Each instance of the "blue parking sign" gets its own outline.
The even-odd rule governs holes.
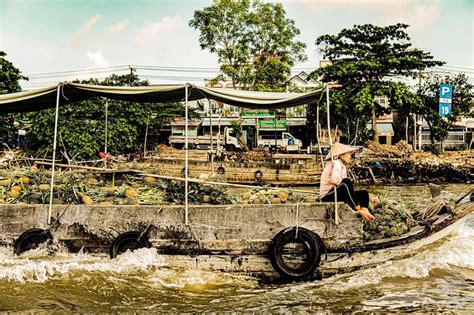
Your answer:
[[[452,85],[450,84],[440,84],[440,98],[447,98],[451,99],[452,97],[452,90],[453,92]]]
[[[447,84],[441,83],[439,89],[440,87],[439,106],[439,114],[441,117],[445,117],[452,112],[452,102],[453,88],[451,84]]]
[[[439,114],[441,117],[445,117],[449,114],[451,113],[452,109],[452,104],[448,103],[439,103]]]

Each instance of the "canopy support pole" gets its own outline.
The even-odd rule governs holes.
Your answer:
[[[188,171],[189,173],[188,164],[188,83],[186,83],[185,90],[185,226],[189,225],[189,211],[188,196],[189,184]]]
[[[209,104],[210,122],[210,155],[211,169],[211,173],[214,174],[214,164],[213,139],[213,133],[212,114],[212,101],[209,99],[207,99]]]
[[[55,120],[54,131],[53,146],[52,169],[50,185],[50,192],[49,205],[47,223],[49,226],[51,223],[52,210],[53,200],[53,191],[55,176],[55,166],[56,158],[57,140],[58,118],[59,111],[60,91],[63,83],[59,83],[57,89],[57,93],[55,113]]]
[[[108,145],[108,100],[106,97],[105,102],[105,131],[104,150],[105,155],[104,159],[104,168],[107,168],[107,163]]]
[[[324,165],[321,148],[320,139],[320,125],[319,120],[320,120],[319,116],[320,108],[319,103],[318,101],[316,112],[316,133],[317,137],[318,153],[319,158],[321,163],[322,169],[324,169]]]
[[[334,168],[334,160],[332,148],[333,142],[332,144],[332,139],[330,123],[330,111],[329,90],[329,84],[326,84],[326,92],[327,112],[327,121],[328,129],[329,141],[330,149],[331,163]],[[337,191],[337,187],[334,187],[334,198],[335,224],[337,225],[339,224],[338,209]]]

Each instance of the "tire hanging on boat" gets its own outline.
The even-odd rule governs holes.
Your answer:
[[[305,280],[311,276],[320,263],[322,250],[324,246],[316,233],[304,228],[289,227],[281,231],[274,237],[270,246],[270,252],[269,254],[271,263],[275,271],[279,273],[282,278],[292,281]],[[284,255],[291,256],[291,253],[284,254],[289,249],[285,249],[285,246],[291,243],[299,243],[305,254],[305,258],[300,265],[296,266],[291,265],[284,260]]]
[[[49,230],[45,230],[40,228],[33,228],[24,232],[15,240],[13,248],[16,255],[19,255],[24,252],[38,247],[41,244],[47,241],[52,239],[52,236]]]
[[[109,255],[112,259],[125,252],[128,250],[133,250],[141,248],[150,248],[151,245],[146,234],[146,233],[134,231],[130,231],[121,234],[114,240],[109,250]]]

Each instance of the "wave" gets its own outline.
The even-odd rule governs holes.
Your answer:
[[[197,290],[208,285],[218,285],[237,281],[241,285],[246,282],[251,285],[255,285],[255,280],[247,277],[218,273],[206,272],[195,269],[180,270],[168,265],[164,257],[159,255],[155,248],[145,248],[123,254],[112,260],[107,257],[83,253],[71,254],[64,250],[56,252],[54,256],[48,255],[48,249],[42,247],[30,251],[18,257],[13,255],[11,248],[0,247],[0,281],[35,282],[43,282],[69,274],[76,271],[124,274],[136,272],[141,272],[148,284],[174,288]],[[346,290],[357,287],[378,283],[387,278],[399,277],[418,278],[428,277],[434,269],[451,269],[455,267],[474,270],[474,260],[472,256],[474,252],[474,220],[471,220],[443,240],[422,249],[416,255],[406,259],[384,263],[376,267],[356,272],[351,274],[341,275],[317,282],[302,284],[297,284],[290,286],[292,290],[314,286],[323,287],[328,286],[332,290]]]

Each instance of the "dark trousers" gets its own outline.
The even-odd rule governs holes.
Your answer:
[[[337,200],[344,202],[354,209],[358,204],[362,207],[368,208],[369,202],[369,195],[368,191],[362,190],[354,191],[353,183],[349,178],[345,178],[339,185],[335,187],[337,191]],[[326,202],[334,202],[334,188],[321,198],[321,201]]]

